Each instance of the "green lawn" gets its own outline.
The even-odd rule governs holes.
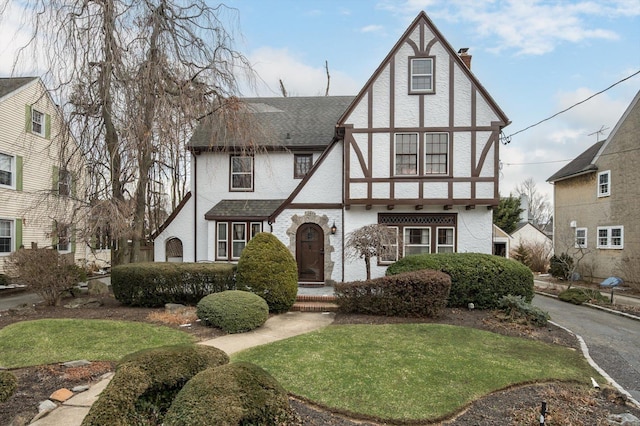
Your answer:
[[[474,329],[434,324],[398,324],[394,325],[363,325],[331,326],[315,332],[247,350],[232,356],[233,360],[254,362],[269,371],[290,392],[332,408],[384,419],[405,420],[439,419],[457,411],[470,402],[491,392],[514,384],[553,380],[589,382],[591,377],[600,378],[579,352],[566,348],[518,338],[513,338]]]
[[[19,322],[0,329],[0,366],[7,368],[15,368],[85,359],[97,361],[116,361],[125,355],[142,349],[172,344],[189,343],[195,342],[195,338],[184,332],[167,327],[136,322],[105,320],[45,319],[41,320]]]

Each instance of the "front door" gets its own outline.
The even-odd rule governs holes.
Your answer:
[[[301,282],[324,282],[324,235],[320,226],[312,223],[305,223],[298,228],[296,236],[296,253],[299,278],[297,279]]]

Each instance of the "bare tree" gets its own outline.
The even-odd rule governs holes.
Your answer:
[[[345,243],[346,253],[347,257],[354,259],[360,258],[364,259],[366,267],[366,277],[368,281],[371,277],[371,259],[375,257],[379,258],[383,258],[389,255],[394,244],[397,244],[395,231],[385,225],[379,224],[371,224],[359,228],[348,234]]]
[[[519,184],[515,189],[516,193],[519,196],[525,195],[527,199],[528,205],[520,207],[526,207],[528,211],[529,217],[533,222],[534,225],[538,226],[546,223],[551,216],[551,206],[546,195],[539,192],[533,178],[529,177]]]
[[[222,111],[236,103],[227,101],[239,92],[236,73],[251,70],[248,60],[234,49],[234,33],[226,29],[226,21],[235,11],[223,5],[212,7],[204,0],[99,0],[27,0],[21,3],[32,16],[33,37],[19,54],[46,58],[47,79],[58,89],[69,124],[85,155],[91,175],[89,195],[93,228],[109,228],[112,236],[120,241],[120,249],[112,255],[113,264],[138,260],[141,246],[152,232],[151,225],[158,226],[161,214],[147,211],[150,200],[154,209],[173,207],[185,193],[187,169],[184,145],[198,119],[213,114],[227,115]],[[17,0],[0,0],[0,12],[8,3]],[[132,241],[132,250],[127,254],[128,241]],[[228,130],[241,126],[228,124]]]

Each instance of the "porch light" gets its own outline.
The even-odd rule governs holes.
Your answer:
[[[337,228],[334,220],[332,227],[331,225],[330,231],[332,235],[337,233]]]

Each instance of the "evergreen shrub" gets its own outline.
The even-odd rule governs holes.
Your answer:
[[[205,325],[217,327],[228,333],[240,333],[252,330],[264,324],[268,317],[269,308],[265,300],[257,295],[246,291],[232,290],[212,294],[204,297],[197,305],[197,315]]]
[[[195,305],[204,297],[210,294],[235,288],[235,265],[224,263],[170,263],[149,262],[121,265],[111,268],[111,284],[115,298],[125,305],[131,306],[154,307],[161,307],[168,303],[176,303],[190,305]]]
[[[4,403],[14,394],[18,384],[16,376],[10,372],[4,370],[0,370],[0,403]]]
[[[577,305],[589,302],[599,302],[606,303],[610,300],[601,294],[599,290],[574,287],[566,290],[558,294],[558,299],[567,302]]]
[[[569,280],[573,267],[574,262],[573,258],[566,253],[561,253],[560,256],[553,255],[550,260],[550,267],[549,272],[553,277],[558,278],[564,280]]]
[[[286,246],[271,233],[263,232],[253,237],[244,248],[239,259],[237,269],[237,289],[251,292],[265,299],[269,307],[269,311],[275,313],[287,312],[294,303],[297,293],[297,284],[298,274],[296,261]]]
[[[439,253],[437,254],[423,254],[406,256],[389,267],[386,272],[387,275],[395,275],[400,273],[425,269],[439,270],[451,276],[451,289],[448,300],[448,306],[465,308],[472,302],[477,309],[497,309],[500,298],[507,295],[522,296],[527,302],[531,301],[534,295],[533,274],[527,267],[516,261],[497,256],[475,253]]]
[[[550,317],[548,313],[529,303],[521,296],[506,295],[502,297],[499,302],[499,309],[504,312],[511,321],[518,322],[522,322],[540,327],[546,326]]]

